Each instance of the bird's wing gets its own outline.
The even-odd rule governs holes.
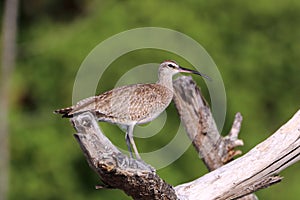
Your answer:
[[[87,98],[80,101],[73,106],[65,109],[58,110],[57,113],[64,114],[66,117],[88,111],[94,112],[97,116],[99,120],[108,121],[119,123],[131,121],[139,121],[157,113],[162,112],[169,104],[172,99],[173,95],[172,91],[161,85],[155,84],[136,84],[134,85],[129,85],[116,88],[113,89],[97,96]]]

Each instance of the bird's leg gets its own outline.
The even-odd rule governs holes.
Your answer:
[[[130,153],[130,157],[133,158],[133,156],[130,144],[130,140],[128,132],[128,128],[127,131],[125,135],[126,145],[127,143],[128,150]]]
[[[130,144],[131,144],[135,153],[136,159],[142,160],[141,159],[141,158],[139,154],[133,138],[133,134],[134,124],[133,125],[129,125],[127,129],[126,138],[127,145],[128,145],[128,141],[127,143],[128,139],[130,143],[129,146],[130,149]],[[132,154],[131,152],[131,156],[132,158]]]

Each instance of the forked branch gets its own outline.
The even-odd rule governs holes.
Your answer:
[[[270,137],[243,156],[223,166],[222,165],[231,160],[233,156],[239,153],[232,148],[242,145],[242,141],[237,139],[242,119],[238,113],[228,136],[222,138],[217,131],[208,106],[198,101],[201,96],[200,91],[181,90],[175,86],[176,90],[175,101],[181,117],[181,120],[185,123],[186,129],[194,145],[208,167],[215,170],[198,179],[185,184],[179,185],[174,188],[161,179],[152,167],[142,161],[129,158],[118,150],[103,134],[100,130],[96,118],[90,113],[84,113],[71,119],[73,125],[77,132],[75,136],[81,147],[91,168],[97,173],[104,184],[102,187],[107,188],[117,188],[136,199],[187,199],[191,200],[204,199],[210,200],[215,199],[236,199],[277,182],[282,179],[276,174],[300,159],[300,110],[295,114],[293,118]],[[186,83],[189,88],[197,88],[191,80],[187,79]],[[200,119],[194,116],[195,121],[189,117],[190,113],[200,114]],[[208,142],[207,149],[212,152],[207,152],[203,150],[203,146],[207,146],[205,142]],[[195,97],[188,97],[191,93]],[[188,112],[183,112],[183,110],[188,110]]]
[[[288,122],[267,139],[255,147],[245,155],[217,169],[194,181],[175,187],[176,192],[180,197],[181,195],[190,199],[196,199],[200,196],[204,199],[235,199],[239,197],[253,192],[259,189],[267,187],[272,184],[280,181],[282,179],[277,174],[300,159],[300,109]]]
[[[174,90],[175,88],[174,101],[187,133],[200,157],[210,171],[214,170],[232,160],[233,156],[240,154],[241,152],[234,149],[235,147],[243,145],[243,141],[238,139],[242,118],[241,114],[237,113],[231,130],[229,135],[223,138],[219,132],[209,107],[202,95],[200,90],[190,76],[182,76],[174,81]]]
[[[200,157],[210,172],[224,165],[233,159],[237,155],[241,154],[241,150],[237,150],[234,148],[243,145],[243,141],[238,139],[238,135],[240,131],[242,121],[242,117],[240,113],[236,114],[232,127],[228,135],[224,137],[222,137],[218,130],[214,119],[210,110],[211,109],[202,95],[200,89],[192,79],[191,77],[186,76],[182,76],[174,81],[174,100],[181,119],[185,127],[187,133]],[[253,193],[246,196],[239,199],[241,200],[256,200],[257,198]]]

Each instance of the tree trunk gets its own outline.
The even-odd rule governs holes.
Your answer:
[[[3,36],[2,41],[3,45],[2,54],[2,60],[0,92],[0,159],[0,199],[4,200],[7,199],[9,176],[9,132],[8,115],[9,103],[10,81],[12,72],[15,64],[16,54],[16,42],[17,24],[17,20],[18,0],[6,0],[4,5],[3,28],[2,26]]]

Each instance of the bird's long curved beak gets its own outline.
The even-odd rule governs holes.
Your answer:
[[[212,79],[210,77],[204,74],[197,71],[185,68],[180,66],[179,68],[179,72],[190,73],[196,74],[201,76],[209,80],[210,82]]]

